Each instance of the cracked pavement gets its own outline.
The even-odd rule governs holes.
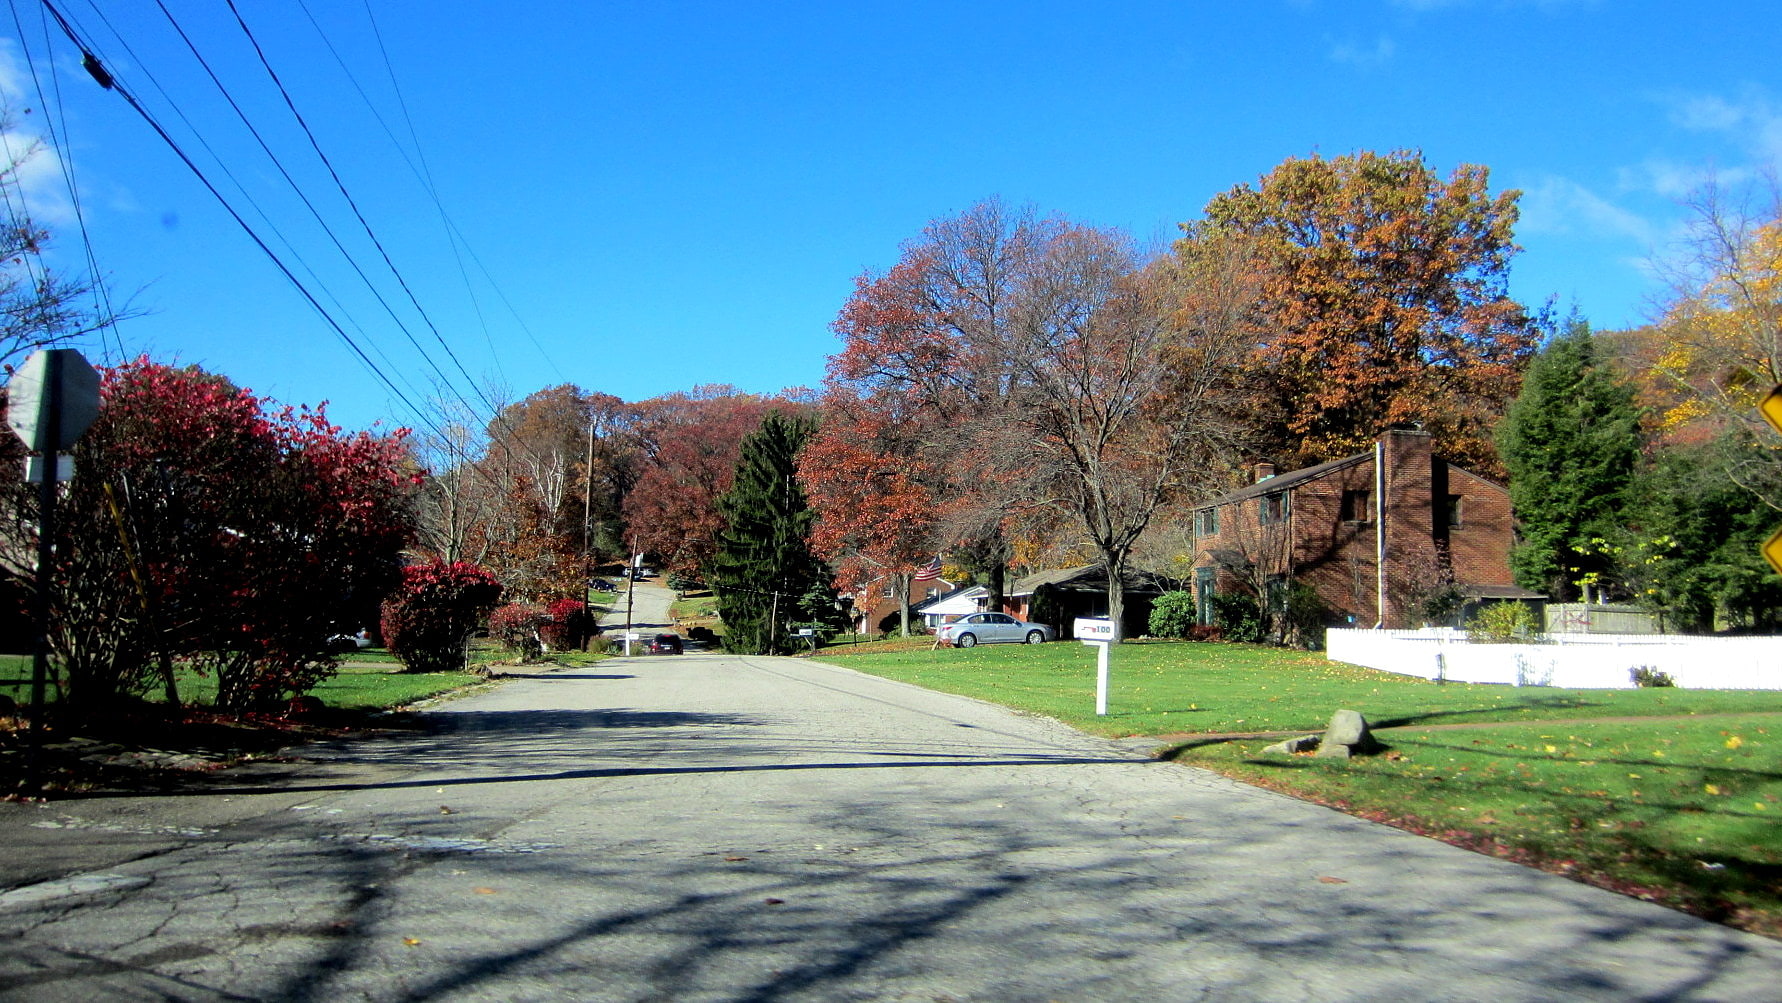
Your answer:
[[[302,761],[229,770],[199,792],[1,805],[0,996],[8,999],[771,1000],[1775,999],[1782,980],[1781,944],[1134,753],[1045,720],[805,660],[691,655],[608,660],[592,668],[543,672],[431,710],[428,731],[305,749]]]

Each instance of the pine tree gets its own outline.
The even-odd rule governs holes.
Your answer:
[[[727,650],[749,654],[784,654],[793,650],[792,631],[803,625],[833,631],[838,619],[831,569],[813,554],[809,541],[814,517],[797,477],[797,454],[815,430],[807,419],[771,412],[756,431],[743,440],[733,487],[717,503],[725,522],[709,577],[718,594],[719,614],[725,625]]]
[[[1639,414],[1631,388],[1600,361],[1589,325],[1575,316],[1528,367],[1520,394],[1497,429],[1498,448],[1510,476],[1510,497],[1519,525],[1519,540],[1510,557],[1518,584],[1546,592],[1556,602],[1579,598],[1580,582],[1606,583],[1615,579],[1613,545],[1624,527],[1639,455]]]

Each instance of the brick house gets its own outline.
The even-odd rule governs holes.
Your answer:
[[[853,596],[850,612],[851,630],[860,634],[883,632],[897,629],[899,614],[903,604],[899,602],[897,579],[891,575],[870,583]],[[912,608],[954,591],[953,583],[940,579],[926,581],[912,581],[909,587],[909,602]],[[910,621],[913,628],[920,627],[922,622],[920,616],[913,613]]]
[[[1278,475],[1271,464],[1258,464],[1256,483],[1215,499],[1196,510],[1192,582],[1201,623],[1213,622],[1208,595],[1236,591],[1283,601],[1290,581],[1308,584],[1339,621],[1361,626],[1415,627],[1424,623],[1423,601],[1450,582],[1471,605],[1487,599],[1539,600],[1543,596],[1514,586],[1507,558],[1513,542],[1512,512],[1506,487],[1432,455],[1431,436],[1422,430],[1395,428],[1384,433],[1371,451]]]

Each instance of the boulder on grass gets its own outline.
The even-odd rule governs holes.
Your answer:
[[[1290,755],[1313,751],[1319,747],[1321,739],[1316,735],[1294,737],[1264,748],[1263,753],[1274,753]]]
[[[1334,714],[1318,747],[1318,757],[1345,758],[1358,754],[1371,754],[1379,751],[1382,747],[1373,737],[1365,719],[1359,712],[1339,709]]]

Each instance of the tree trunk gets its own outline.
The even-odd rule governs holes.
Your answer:
[[[910,574],[897,574],[896,579],[896,586],[895,590],[900,606],[899,610],[900,620],[900,636],[907,638],[911,636],[910,627],[910,600],[911,578]]]
[[[1123,620],[1124,604],[1123,576],[1126,554],[1104,554],[1104,567],[1107,573],[1107,602],[1109,618],[1112,622],[1115,642],[1123,641],[1125,637]]]

